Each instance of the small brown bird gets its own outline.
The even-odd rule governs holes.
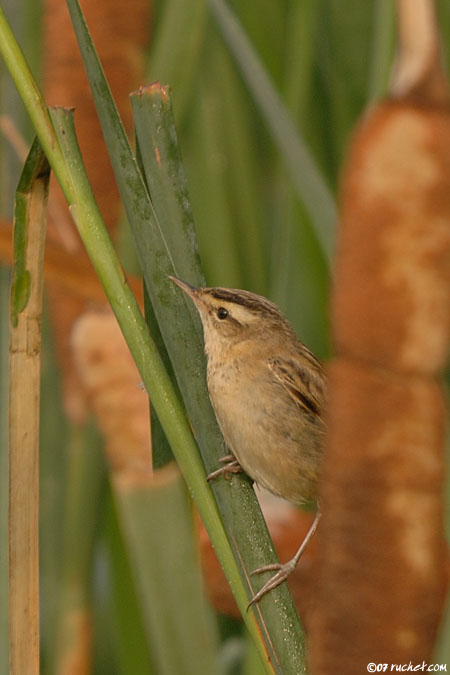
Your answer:
[[[207,362],[207,382],[210,398],[225,441],[232,454],[220,459],[226,464],[209,476],[209,480],[223,474],[244,470],[257,484],[298,505],[315,500],[322,458],[325,426],[323,416],[326,393],[326,376],[320,362],[296,337],[294,330],[275,304],[263,297],[246,291],[218,287],[196,288],[175,278],[170,277],[195,303],[202,321]],[[282,583],[293,570],[317,526],[321,514],[318,509],[313,524],[293,559],[283,565],[275,564],[258,568],[254,573],[272,570],[277,572],[253,598],[250,604],[257,602],[269,591]]]

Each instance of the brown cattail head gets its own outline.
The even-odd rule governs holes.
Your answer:
[[[450,110],[447,106],[418,105],[389,101],[376,107],[360,127],[354,139],[341,192],[341,222],[337,276],[333,307],[335,339],[338,351],[393,370],[427,375],[437,373],[444,366],[448,353],[450,322]]]
[[[329,675],[338,671],[351,675],[365,672],[369,663],[416,664],[431,660],[448,577],[448,555],[443,526],[443,499],[445,416],[442,392],[437,378],[447,360],[450,331],[450,111],[448,90],[443,78],[430,1],[416,0],[398,3],[402,51],[394,80],[393,97],[377,106],[363,119],[352,141],[341,190],[338,249],[332,311],[333,329],[337,354],[329,369],[329,412],[326,457],[320,496],[323,514],[318,539],[318,596],[311,629],[311,662],[314,675]],[[410,14],[419,9],[420,26]]]

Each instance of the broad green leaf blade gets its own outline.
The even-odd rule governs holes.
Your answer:
[[[39,142],[35,140],[28,157],[17,190],[14,229],[14,262],[12,288],[9,374],[9,547],[10,675],[39,674],[40,632],[39,609],[39,471],[40,366],[43,283],[43,263],[46,227],[46,211],[50,168]]]
[[[179,397],[181,398],[177,382],[170,359],[155,314],[147,288],[144,282],[143,286],[144,300],[144,317],[156,346]],[[152,455],[152,463],[154,469],[161,468],[174,459],[172,451],[153,407],[150,401],[150,423]],[[142,163],[142,156],[140,151],[138,139],[136,137],[136,156],[140,172],[144,175],[144,171]]]
[[[286,51],[284,79],[284,96],[290,113],[294,119],[299,119],[302,132],[307,125],[310,98],[313,93],[311,87],[314,69],[315,50],[319,33],[319,21],[321,6],[314,0],[305,0],[300,3],[293,3],[290,8],[286,33]]]
[[[180,120],[184,115],[192,90],[192,84],[200,59],[203,45],[205,29],[208,22],[208,15],[204,0],[166,0],[161,6],[161,15],[155,30],[155,38],[152,45],[149,61],[149,81],[170,82],[175,92],[177,119]]]
[[[136,486],[118,485],[116,493],[121,523],[135,572],[137,593],[142,609],[156,672],[160,675],[209,675],[216,672],[217,635],[212,614],[207,605],[198,562],[191,505],[183,482],[176,466],[172,463],[154,473],[153,477]]]
[[[255,132],[253,126],[253,117],[247,107],[242,105],[243,84],[225,47],[221,41],[213,40],[210,50],[213,72],[208,68],[201,91],[209,89],[213,104],[217,109],[219,137],[218,141],[225,156],[229,158],[224,164],[224,188],[229,206],[230,216],[228,227],[232,229],[237,243],[236,259],[239,265],[243,279],[242,287],[267,296],[268,287],[267,283],[268,257],[265,248],[264,226],[266,215],[264,204],[259,191],[261,174],[260,157],[255,147]],[[222,283],[221,257],[215,249],[212,260],[218,260],[216,278]],[[220,87],[215,86],[214,76],[220,83]]]
[[[170,254],[178,275],[183,279],[190,279],[194,285],[204,285],[205,281],[201,268],[192,213],[183,166],[181,160],[171,102],[171,89],[156,83],[131,94],[131,101],[142,163],[154,210],[160,230],[163,234],[167,250]],[[196,326],[201,327],[198,318],[194,312]]]
[[[67,463],[65,476],[66,490],[63,514],[63,535],[58,547],[58,557],[61,563],[59,583],[53,578],[53,587],[57,586],[58,593],[55,624],[52,626],[53,632],[46,656],[55,673],[64,672],[76,651],[81,657],[91,650],[86,641],[85,627],[89,626],[92,614],[91,595],[92,589],[93,559],[102,513],[100,506],[103,500],[107,476],[101,438],[98,431],[92,423],[77,427],[72,426],[66,440]]]
[[[392,64],[395,45],[395,4],[388,0],[378,0],[373,7],[374,16],[373,21],[374,28],[372,40],[372,51],[367,93],[369,102],[377,99],[386,94],[390,72]]]
[[[152,667],[149,646],[140,603],[137,595],[136,586],[127,544],[123,535],[123,528],[120,526],[117,501],[109,491],[107,495],[106,506],[107,523],[106,528],[106,543],[109,557],[111,561],[110,593],[102,608],[102,613],[99,617],[100,626],[103,627],[105,618],[111,622],[116,658],[119,665],[118,671],[124,675],[131,673],[135,675],[156,675]],[[109,650],[110,646],[110,635],[108,639],[101,645]],[[93,671],[98,672],[100,667]]]
[[[174,457],[157,415],[150,401],[150,418],[152,459],[153,469],[161,468],[174,459]],[[146,287],[144,285],[144,309],[145,319],[165,366],[171,378],[173,385],[177,388],[176,379],[172,367],[154,312]],[[180,390],[177,390],[178,395]]]
[[[195,114],[190,122],[194,139],[190,154],[189,174],[191,178],[192,199],[196,206],[199,244],[205,261],[205,274],[214,284],[237,288],[245,286],[239,260],[239,242],[235,231],[226,177],[225,163],[220,159],[224,157],[223,148],[224,144],[222,118],[218,92],[209,86],[211,75],[208,71],[198,84],[196,93],[199,103]]]
[[[176,146],[176,134],[171,113],[169,91],[158,84],[131,95],[137,134],[146,176],[159,222],[164,222],[165,241],[173,243],[172,258],[176,266],[187,265],[196,280],[199,276],[195,242],[179,150]],[[238,475],[230,481],[215,481],[214,488],[226,526],[239,552],[239,556],[248,574],[273,556],[273,549],[267,542],[268,538],[267,531],[252,489],[247,481]],[[198,345],[196,341],[196,325],[192,326],[188,316],[186,323],[182,323],[182,316],[172,318],[180,324],[180,342],[172,353],[172,360],[178,372],[189,373],[187,381],[180,378],[180,385],[204,457],[210,459],[211,447],[216,452],[224,452],[217,438],[217,426],[214,419],[206,417],[211,412],[203,373],[203,354],[198,366],[194,359],[193,347]],[[301,634],[297,616],[285,588],[280,588],[263,600],[263,622],[271,637],[276,655],[286,672],[289,667],[298,668],[303,659]],[[297,629],[287,635],[283,628],[287,624]],[[183,340],[188,340],[188,350],[183,353]],[[276,639],[283,643],[281,649]]]
[[[336,210],[333,198],[303,140],[297,131],[288,112],[237,19],[223,0],[209,0],[210,7],[244,78],[258,105],[290,173],[291,179],[314,227],[315,233],[323,248],[326,257],[330,262],[333,251],[334,233],[336,221]]]
[[[445,606],[441,620],[441,624],[439,628],[437,640],[433,657],[434,663],[450,664],[450,644],[448,639],[450,628],[450,595],[448,592]]]
[[[329,287],[327,263],[323,255],[323,250],[314,234],[310,218],[299,201],[292,182],[288,180],[285,162],[279,157],[277,164],[276,182],[277,186],[277,213],[274,219],[274,233],[271,251],[271,297],[289,318],[299,336],[316,354],[323,357],[327,354],[328,304],[327,300]],[[306,0],[300,3],[291,4],[284,48],[286,52],[284,78],[284,97],[292,118],[298,120],[302,131],[311,130],[311,125],[317,122],[312,109],[312,100],[317,92],[311,87],[321,7],[315,0]]]

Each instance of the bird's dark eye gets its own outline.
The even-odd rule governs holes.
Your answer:
[[[225,307],[219,307],[217,310],[217,316],[220,320],[224,320],[228,316],[229,312],[228,311]]]

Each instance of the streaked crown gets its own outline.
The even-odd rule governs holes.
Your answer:
[[[205,343],[213,334],[223,336],[229,340],[260,338],[262,330],[270,330],[272,334],[278,332],[284,337],[295,339],[295,333],[290,325],[276,305],[262,296],[243,290],[218,287],[195,288],[171,276],[172,281],[178,285],[194,302],[199,312],[202,321],[205,334]]]

